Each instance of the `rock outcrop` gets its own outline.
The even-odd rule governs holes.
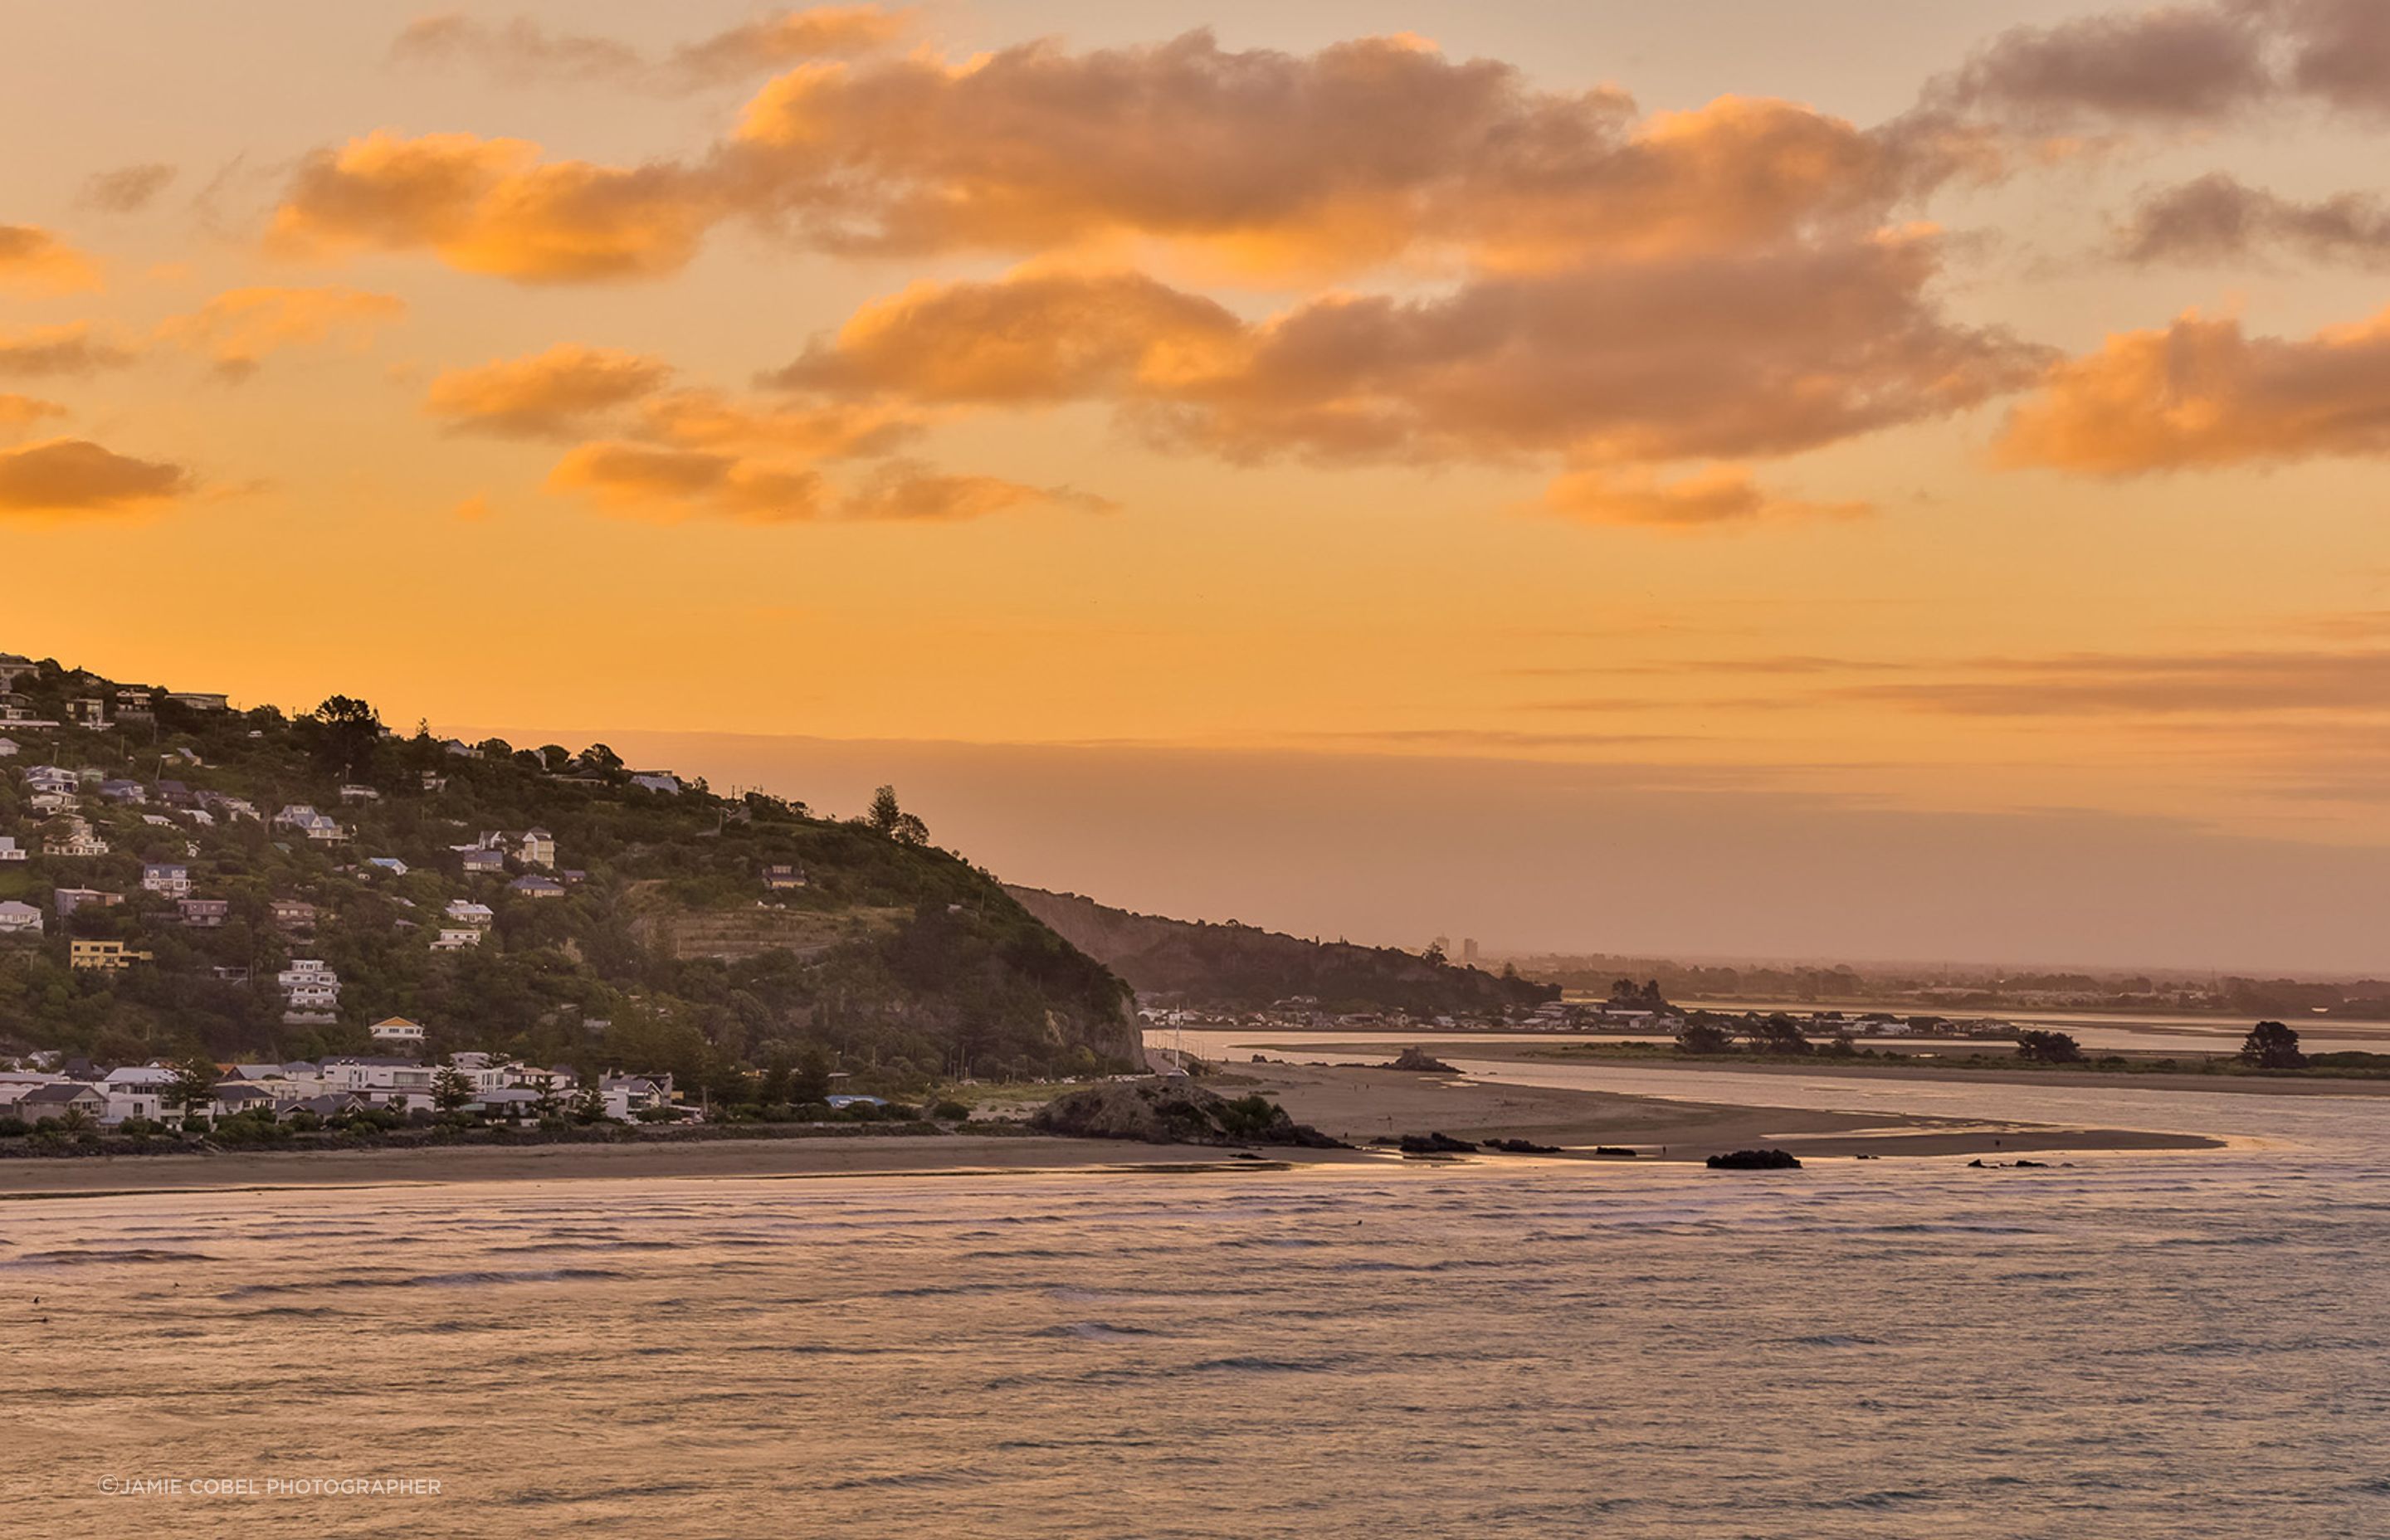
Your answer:
[[[1711,1170],[1760,1171],[1802,1169],[1802,1162],[1790,1152],[1780,1149],[1751,1149],[1708,1156],[1705,1164]]]
[[[1258,1144],[1322,1149],[1348,1148],[1340,1141],[1307,1125],[1295,1123],[1285,1110],[1258,1094],[1232,1099],[1180,1080],[1111,1082],[1060,1096],[1028,1120],[1038,1131],[1068,1136],[1133,1140],[1150,1143],[1212,1145]]]

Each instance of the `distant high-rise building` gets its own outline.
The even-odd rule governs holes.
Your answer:
[[[1462,960],[1466,963],[1474,963],[1479,959],[1480,952],[1478,942],[1472,938],[1464,938],[1462,944]]]

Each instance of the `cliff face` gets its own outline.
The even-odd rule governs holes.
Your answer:
[[[1330,1011],[1402,1010],[1417,1015],[1486,1012],[1558,999],[1559,988],[1490,974],[1480,969],[1436,963],[1396,949],[1319,943],[1237,924],[1214,925],[1131,913],[1078,895],[1009,887],[1007,892],[1073,945],[1111,969],[1142,995],[1181,996],[1193,1003],[1227,1008],[1256,1008],[1288,997],[1308,996]]]
[[[1142,1059],[1121,982],[1022,908],[983,873],[893,819],[888,829],[812,816],[802,802],[757,794],[727,799],[669,776],[640,775],[603,747],[528,749],[389,734],[364,702],[337,700],[301,717],[190,701],[48,662],[12,681],[14,757],[0,760],[0,831],[32,857],[0,866],[0,897],[37,907],[43,930],[0,938],[0,1046],[58,1048],[136,1060],[182,1047],[229,1059],[367,1051],[369,1022],[403,1015],[427,1027],[430,1052],[474,1048],[578,1057],[594,1042],[660,1069],[750,1064],[815,1046],[915,1072],[1073,1072],[1132,1067]],[[296,1011],[280,978],[300,958],[323,964],[338,981],[337,995]],[[73,942],[119,942],[138,959],[109,970],[71,967]]]

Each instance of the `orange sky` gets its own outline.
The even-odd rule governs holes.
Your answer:
[[[2390,211],[2378,171],[2390,105],[2390,14],[2369,0],[2232,0],[2149,12],[2049,4],[1575,5],[1015,3],[757,11],[745,6],[11,6],[0,124],[19,153],[0,172],[1,647],[288,705],[361,692],[397,722],[1065,747],[1136,784],[1145,751],[1211,752],[1262,789],[1336,765],[1465,764],[1487,798],[1581,764],[1610,784],[1697,789],[1737,825],[1818,799],[1887,818],[2077,817],[2328,857],[2339,912],[2390,918],[2340,853],[2390,845],[2390,543],[2380,464],[2390,444]],[[1601,946],[1625,920],[1570,922],[1494,898],[1398,913],[1332,881],[1274,912],[1299,930],[1453,930]],[[1502,892],[1520,858],[1394,839],[1418,881]],[[1109,882],[1152,907],[1219,911],[1232,897],[1174,880],[1167,838]],[[1765,944],[1758,919],[1707,934],[1692,910],[1635,943],[1720,953]],[[947,821],[1003,841],[997,806],[950,776]],[[2088,923],[2078,946],[2152,959],[2164,938]],[[1971,956],[1972,921],[1956,915],[1899,945]],[[1799,943],[1881,956],[1882,919]],[[1055,835],[1037,877],[1070,886],[1078,847]],[[2375,966],[2361,930],[2306,961]],[[2229,924],[2163,956],[2186,961],[2230,945]]]

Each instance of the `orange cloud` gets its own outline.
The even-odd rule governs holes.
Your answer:
[[[434,64],[471,61],[503,81],[628,84],[652,90],[685,91],[762,74],[811,59],[858,56],[887,46],[912,31],[916,13],[857,4],[798,9],[745,23],[675,50],[666,59],[652,61],[626,43],[598,35],[556,32],[522,16],[495,26],[456,11],[427,16],[409,23],[392,42],[390,57],[400,63]]]
[[[48,231],[35,226],[0,225],[0,289],[37,293],[59,293],[96,289],[103,286],[98,269],[92,260]]]
[[[874,5],[847,5],[797,9],[733,28],[675,52],[669,71],[690,84],[733,80],[811,60],[868,54],[894,44],[915,29],[919,14],[909,7],[892,10]]]
[[[48,417],[68,416],[67,408],[57,403],[19,394],[0,392],[0,430],[15,428]]]
[[[334,287],[315,288],[251,287],[225,291],[212,298],[199,311],[167,319],[156,328],[159,340],[209,356],[220,372],[238,379],[252,371],[266,354],[294,347],[336,343],[356,348],[369,346],[379,328],[404,316],[407,306],[396,297]]]
[[[605,441],[575,446],[553,468],[546,482],[550,492],[585,496],[612,512],[672,520],[702,514],[757,523],[804,521],[820,516],[827,505],[828,488],[816,472],[777,470],[724,454],[667,448],[618,441]]]
[[[638,432],[645,437],[683,447],[760,450],[826,459],[885,455],[921,433],[925,425],[918,417],[883,406],[840,403],[798,407],[756,405],[739,402],[714,390],[691,389],[663,392],[644,402],[638,415]]]
[[[1996,451],[2002,463],[2114,476],[2173,469],[2337,456],[2373,456],[2390,453],[2390,311],[2361,324],[2327,329],[2303,340],[2245,337],[2238,320],[2209,320],[2191,313],[2165,328],[2111,335],[2098,352],[2054,367],[2039,394],[2014,408]]]
[[[102,368],[121,366],[132,361],[133,353],[110,341],[96,338],[88,323],[40,327],[15,333],[0,332],[0,376],[42,376],[87,375]]]
[[[1111,401],[1155,442],[1247,461],[1289,452],[1321,459],[1491,460],[1557,452],[1595,466],[1788,455],[1885,427],[1948,415],[2033,381],[2048,355],[1998,330],[1947,322],[1925,297],[1939,263],[1934,239],[1919,236],[1739,256],[1601,264],[1561,273],[1481,279],[1428,300],[1331,294],[1257,324],[1136,275],[1023,275],[995,282],[917,288],[867,309],[769,380],[788,390],[902,404],[1009,405],[1071,400]]]
[[[0,515],[67,515],[129,511],[181,497],[192,489],[190,471],[179,465],[130,458],[84,440],[55,439],[0,452]]]
[[[1856,502],[1823,504],[1780,498],[1762,489],[1747,468],[1717,465],[1667,483],[1647,474],[1623,477],[1599,471],[1576,471],[1557,479],[1545,490],[1545,507],[1555,514],[1584,522],[1681,529],[1697,529],[1788,519],[1861,517],[1872,511],[1868,504]]]
[[[454,267],[529,283],[566,283],[656,276],[686,266],[718,212],[700,178],[673,166],[618,168],[576,161],[542,162],[538,147],[529,141],[451,133],[407,138],[381,130],[310,158],[293,177],[268,232],[269,248],[288,255],[318,258],[359,250],[430,250]]]
[[[1118,507],[1112,501],[1067,488],[1038,488],[989,476],[943,474],[900,461],[885,467],[842,501],[839,511],[842,518],[867,520],[930,521],[963,521],[1024,507],[1055,506],[1083,512],[1111,512]]]
[[[119,214],[136,212],[148,206],[177,176],[176,167],[160,161],[130,165],[94,174],[86,180],[81,200],[86,206]]]
[[[423,409],[459,430],[509,437],[541,437],[573,433],[588,419],[650,394],[671,377],[673,367],[660,360],[619,350],[560,344],[541,354],[441,373],[427,391]]]

